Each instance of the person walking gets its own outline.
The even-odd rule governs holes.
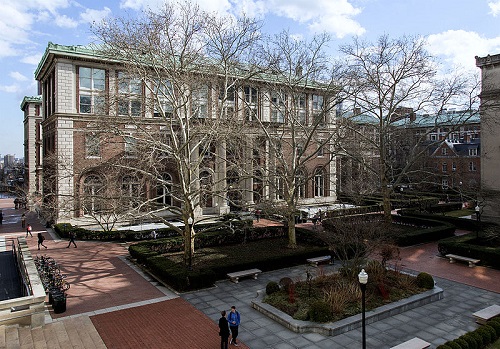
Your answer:
[[[73,242],[74,247],[77,248],[77,246],[74,240],[75,239],[75,235],[73,231],[70,231],[69,234],[69,243],[67,247],[68,249]]]
[[[43,242],[45,239],[45,238],[41,232],[40,231],[37,235],[38,239],[38,250],[40,250],[40,246],[46,247],[44,248],[47,249],[47,246],[44,245]]]
[[[479,221],[480,221],[481,211],[481,209],[479,205],[477,204],[475,207],[476,220]]]
[[[0,225],[4,224],[3,223],[3,212],[4,211],[0,210]]]
[[[221,349],[228,349],[228,340],[230,332],[229,333],[228,321],[226,318],[226,311],[222,309],[221,313],[221,317],[219,320],[219,335],[221,338]]]
[[[21,216],[21,220],[22,228],[25,228],[26,224],[26,216],[24,212]]]
[[[32,227],[29,223],[26,229],[26,237],[28,237],[28,233],[31,237],[33,237],[32,232]]]
[[[228,322],[229,324],[229,328],[231,332],[231,339],[230,344],[232,344],[236,346],[240,346],[239,345],[237,341],[238,331],[241,320],[239,312],[236,309],[234,305],[233,305],[230,312],[227,317]]]

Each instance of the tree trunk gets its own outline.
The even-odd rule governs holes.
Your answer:
[[[184,238],[184,263],[186,267],[190,270],[192,269],[192,264],[194,256],[194,242],[195,236],[194,231],[191,225],[187,225],[185,229]]]
[[[296,235],[295,222],[295,218],[293,214],[288,216],[288,241],[289,239],[288,246],[290,248],[296,248],[297,246]]]

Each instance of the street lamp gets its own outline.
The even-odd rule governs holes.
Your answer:
[[[366,333],[365,314],[365,300],[366,286],[368,279],[368,275],[363,268],[359,274],[358,273],[358,278],[360,286],[362,293],[362,349],[366,349]]]
[[[461,180],[459,183],[460,198],[462,206],[463,209],[464,206],[463,196],[462,189],[462,184],[463,184]]]
[[[189,253],[188,270],[192,270],[192,257],[193,259],[192,250],[193,246],[189,246]],[[191,233],[192,235],[191,229],[192,231],[193,218],[190,216],[188,219],[189,234],[190,241],[191,239]]]

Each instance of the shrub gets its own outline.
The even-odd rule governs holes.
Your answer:
[[[491,335],[491,333],[484,327],[486,326],[482,326],[480,327],[473,332],[475,332],[479,334],[482,338],[483,342],[483,346],[486,345],[490,344],[492,340]]]
[[[292,279],[288,277],[282,277],[279,282],[279,286],[286,292],[288,293],[290,290],[290,286],[294,283]]]
[[[452,349],[462,349],[462,348],[459,344],[454,341],[450,341],[446,343],[447,346]]]
[[[478,349],[478,344],[474,337],[468,333],[464,335],[460,337],[459,337],[468,343],[469,349]]]
[[[280,289],[279,284],[273,281],[270,281],[266,286],[266,294],[269,295],[273,294],[274,293],[279,291]]]
[[[418,286],[422,288],[429,289],[435,288],[434,287],[434,282],[433,278],[430,274],[423,272],[422,272],[418,274],[416,280]]]
[[[436,349],[452,349],[451,347],[446,344],[441,344],[443,345],[439,345]]]
[[[462,349],[470,349],[468,342],[461,338],[458,338],[453,341],[453,342],[457,343],[460,347]]]
[[[500,337],[500,322],[498,321],[488,321],[487,324],[488,325],[492,327],[495,330],[497,338]]]
[[[490,343],[493,343],[498,337],[497,333],[495,329],[496,328],[494,328],[488,324],[482,326],[484,329],[490,333]]]
[[[483,340],[482,336],[478,333],[476,331],[478,330],[469,333],[469,335],[473,337],[477,344],[477,347],[478,349],[484,347]]]
[[[329,306],[326,302],[319,300],[312,303],[311,304],[309,310],[309,317],[311,321],[324,323],[332,320],[333,316]]]

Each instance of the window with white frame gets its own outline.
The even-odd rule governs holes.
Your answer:
[[[78,67],[78,78],[79,82],[78,87],[78,109],[79,113],[88,114],[103,114],[105,111],[105,101],[106,79],[105,69],[100,69],[88,67]]]
[[[172,204],[172,198],[171,194],[172,186],[172,178],[170,174],[166,173],[162,176],[162,177],[157,186],[157,196],[156,200],[159,205],[164,206],[171,206]]]
[[[449,184],[448,179],[449,178],[442,178],[442,189],[447,189]]]
[[[128,77],[125,73],[119,71],[117,75],[118,83],[118,87],[119,97],[118,104],[118,115],[125,116],[140,116],[142,111],[142,83],[140,79]]]
[[[476,148],[472,148],[470,149],[469,150],[469,156],[477,156],[478,154],[478,149]]]
[[[84,215],[96,213],[102,211],[102,201],[104,197],[104,184],[99,175],[89,175],[84,179],[83,186],[83,211]]]
[[[296,189],[297,187],[296,195],[300,198],[305,198],[306,192],[306,178],[303,172],[302,171],[298,171],[296,178]]]
[[[442,172],[445,173],[448,171],[448,166],[447,162],[443,162],[445,163],[442,163]]]
[[[283,92],[279,91],[273,91],[271,94],[271,122],[280,123],[284,123],[285,108],[285,104],[286,96],[281,93]]]
[[[476,165],[474,162],[469,162],[469,170],[472,172],[477,170]]]
[[[317,150],[317,157],[323,157],[324,155],[324,149],[325,145],[322,143],[320,143],[316,146],[318,147]]]
[[[259,101],[258,96],[258,89],[254,87],[250,86],[244,86],[245,104],[244,108],[245,112],[245,121],[253,121],[259,119],[260,113],[258,101]]]
[[[100,157],[100,136],[99,134],[94,132],[90,132],[85,135],[85,154],[87,158],[95,158]]]
[[[125,156],[128,157],[136,157],[137,155],[137,140],[132,134],[124,136],[124,148]]]
[[[306,125],[306,98],[307,98],[306,94],[298,94],[300,95],[296,96],[297,122],[302,125]]]
[[[284,198],[284,183],[283,178],[278,176],[276,179],[276,189],[275,196],[276,200],[283,200]]]
[[[442,155],[447,155],[448,153],[448,148],[443,147],[441,150]]]
[[[192,91],[191,98],[192,98],[191,103],[191,107],[192,117],[197,118],[208,118],[208,85],[202,85]]]
[[[173,107],[172,102],[174,97],[174,93],[172,85],[170,81],[165,79],[163,80],[158,80],[154,82],[154,90],[155,96],[153,117],[160,117],[171,118],[173,114]]]
[[[315,171],[314,178],[314,196],[317,197],[323,197],[325,192],[325,187],[324,189],[325,183],[325,176],[324,169],[318,169]]]
[[[127,175],[122,177],[122,203],[125,208],[131,209],[135,207],[135,203],[138,202],[140,195],[140,187],[139,182],[136,176]]]
[[[315,125],[316,124],[323,125],[325,120],[324,107],[324,97],[320,95],[313,94],[312,97],[312,107],[314,118]]]
[[[455,172],[457,168],[456,164],[454,161],[452,164],[452,171]]]

